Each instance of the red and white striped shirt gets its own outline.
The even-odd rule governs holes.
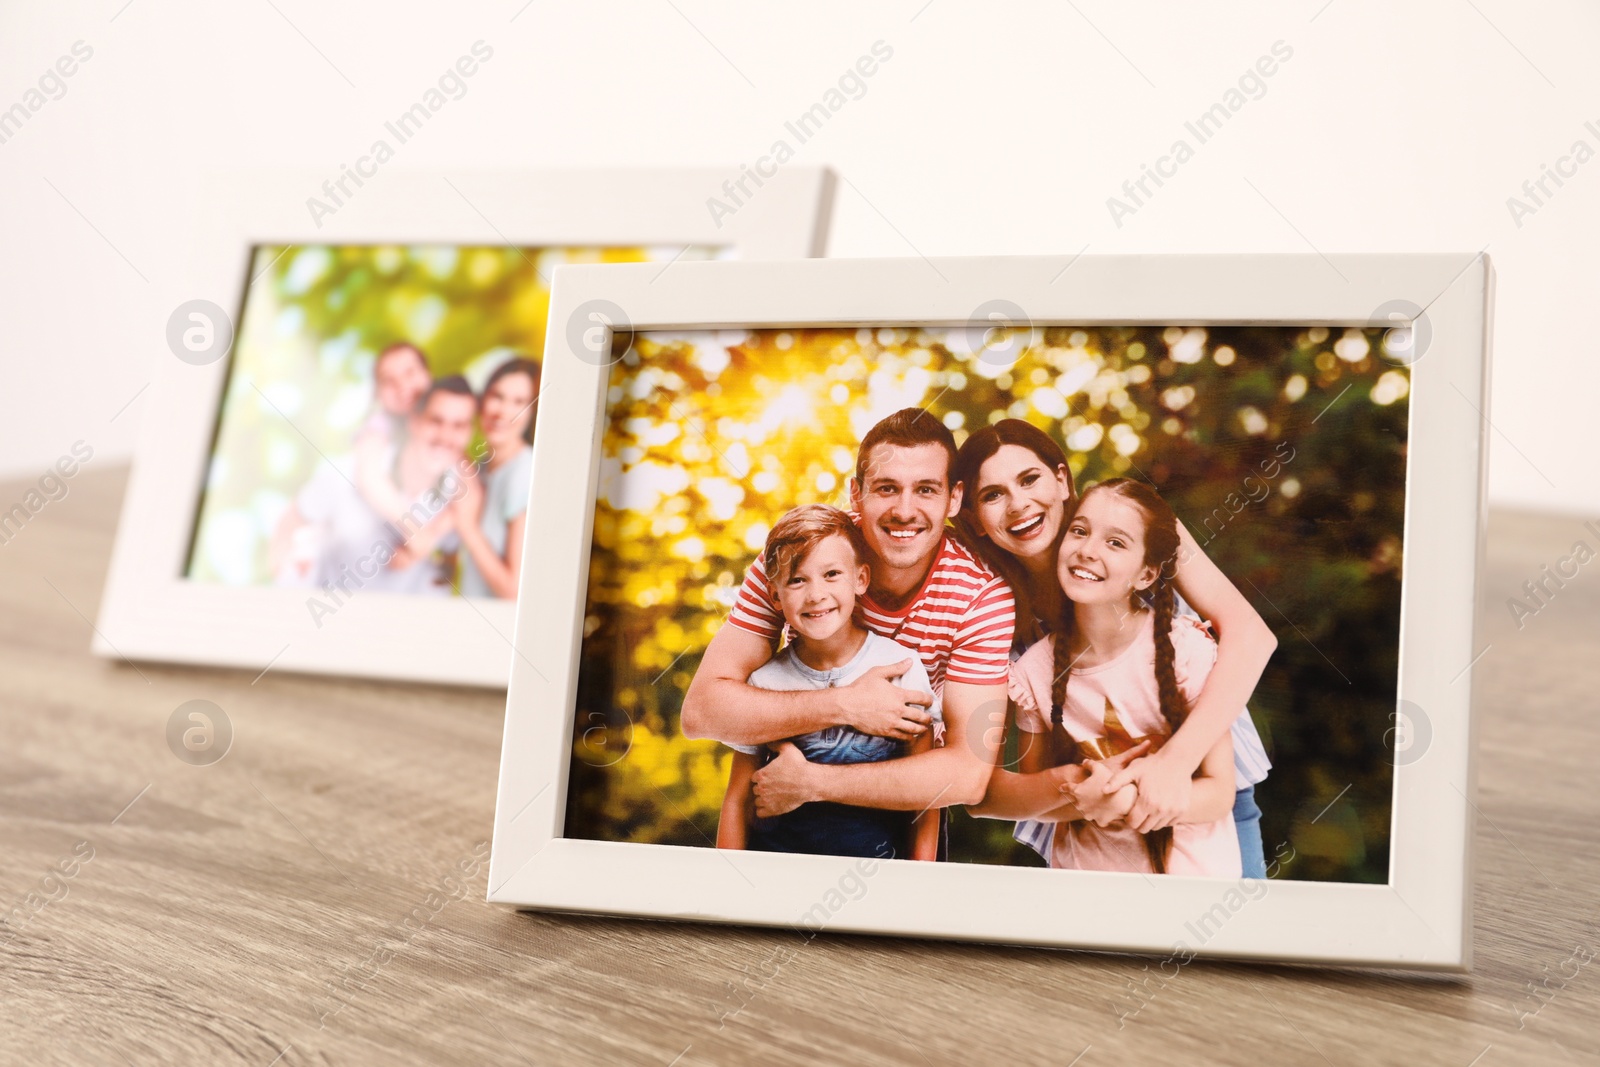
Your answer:
[[[923,585],[902,610],[888,611],[875,604],[868,593],[859,599],[865,624],[873,632],[917,650],[936,693],[941,693],[945,680],[978,685],[1006,684],[1015,618],[1014,600],[1009,586],[946,531]],[[749,567],[727,621],[770,642],[776,642],[785,624],[758,556]]]

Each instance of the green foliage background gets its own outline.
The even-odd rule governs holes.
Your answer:
[[[988,349],[957,329],[768,330],[727,334],[642,334],[613,370],[594,533],[566,833],[573,837],[710,846],[727,773],[728,749],[681,736],[677,719],[686,687],[773,520],[795,504],[818,501],[842,504],[858,441],[877,419],[903,406],[926,406],[964,439],[969,430],[1006,416],[1027,419],[1064,441],[1079,487],[1122,473],[1150,480],[1276,633],[1280,643],[1250,706],[1276,766],[1258,792],[1267,856],[1288,856],[1281,878],[1382,882],[1387,878],[1409,375],[1382,352],[1383,331],[1335,328],[1051,327],[990,336]],[[952,860],[1038,865],[1038,857],[1010,840],[1010,825],[952,813]]]
[[[541,360],[549,301],[548,281],[556,265],[579,262],[629,262],[660,258],[705,258],[707,249],[582,248],[522,248],[503,246],[279,246],[256,247],[238,326],[188,572],[190,578],[236,585],[270,584],[266,545],[278,516],[320,463],[349,452],[356,431],[371,410],[373,361],[377,353],[392,343],[406,340],[424,349],[435,377],[464,372],[478,389],[494,366],[514,353]]]

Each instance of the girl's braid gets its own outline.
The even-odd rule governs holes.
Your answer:
[[[1156,569],[1157,577],[1147,593],[1152,602],[1156,676],[1161,714],[1175,734],[1188,714],[1188,705],[1177,685],[1171,632],[1175,600],[1174,585],[1180,544],[1175,513],[1151,486],[1129,478],[1115,478],[1096,486],[1094,491],[1110,490],[1132,503],[1141,511],[1146,521],[1144,564]],[[1154,870],[1164,874],[1173,836],[1171,827],[1143,835]],[[1133,593],[1130,606],[1139,610],[1140,593]]]
[[[1171,631],[1174,608],[1174,592],[1164,566],[1154,586],[1153,611],[1153,634],[1155,649],[1155,668],[1161,713],[1175,734],[1187,714],[1187,704],[1176,682]],[[1144,835],[1144,841],[1156,873],[1164,873],[1173,835],[1171,826]]]
[[[1063,722],[1063,713],[1072,660],[1071,646],[1074,627],[1073,603],[1063,598],[1062,616],[1058,621],[1053,634],[1049,639],[1053,642],[1052,686],[1051,693],[1050,732],[1054,764],[1059,766],[1069,762],[1077,762],[1076,747],[1067,732]]]

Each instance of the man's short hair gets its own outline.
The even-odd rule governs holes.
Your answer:
[[[859,486],[865,487],[867,462],[874,449],[880,445],[911,447],[932,444],[944,448],[948,458],[946,480],[948,484],[948,471],[955,461],[957,449],[953,434],[939,419],[923,408],[910,407],[900,410],[882,419],[867,432],[858,449],[855,477]]]
[[[785,513],[768,533],[762,556],[763,569],[772,588],[786,581],[817,545],[830,536],[843,536],[850,542],[857,566],[869,561],[867,545],[860,529],[843,510],[825,504],[810,504],[796,507]]]
[[[425,371],[431,373],[431,368],[424,352],[416,345],[409,342],[397,342],[386,347],[380,351],[376,357],[373,365],[375,374],[377,368],[386,359],[393,355],[408,352],[414,355]]]
[[[429,387],[420,397],[414,410],[415,414],[422,415],[434,397],[441,393],[446,393],[463,396],[476,403],[476,396],[467,380],[462,375],[450,375],[433,381]]]

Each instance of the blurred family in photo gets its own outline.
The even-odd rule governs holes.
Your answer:
[[[323,462],[293,497],[278,522],[271,541],[269,559],[275,584],[352,593],[358,588],[401,594],[514,598],[531,473],[531,444],[540,374],[538,364],[516,355],[496,365],[479,394],[461,374],[433,378],[425,352],[413,343],[395,343],[381,350],[373,361],[373,407],[357,431],[348,452]]]
[[[313,601],[334,606],[357,589],[395,595],[513,600],[519,579],[551,273],[559,264],[711,258],[724,250],[696,247],[521,247],[508,245],[298,244],[256,246],[185,569],[187,579],[235,587],[272,586],[310,590]]]

